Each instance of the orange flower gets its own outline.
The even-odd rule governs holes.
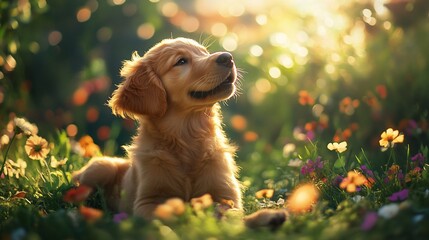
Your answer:
[[[235,204],[234,205],[234,201],[225,199],[221,199],[220,204],[223,205],[230,207],[228,208],[233,208]]]
[[[89,195],[92,191],[92,188],[84,185],[80,185],[79,187],[73,188],[67,191],[64,196],[63,199],[65,202],[74,203],[78,203],[83,201],[87,199]]]
[[[165,204],[159,204],[155,209],[153,213],[154,217],[164,220],[171,220],[174,216],[173,211],[174,213],[173,207],[169,205]]]
[[[28,138],[25,145],[25,150],[27,154],[31,159],[36,160],[44,160],[49,152],[50,152],[50,150],[48,146],[48,142],[43,138],[36,135],[33,135]]]
[[[389,128],[381,134],[381,139],[379,142],[380,146],[385,148],[392,147],[393,147],[395,143],[402,143],[404,140],[404,136],[403,134],[399,134],[399,132],[398,130],[394,130],[391,128]]]
[[[194,198],[191,199],[191,205],[196,211],[201,210],[209,207],[212,206],[213,202],[213,200],[210,194],[204,194],[204,195],[200,197]]]
[[[100,150],[99,146],[94,143],[93,138],[88,135],[86,135],[79,139],[79,144],[84,151],[84,157],[92,157],[100,154]]]
[[[371,177],[368,177],[365,183],[364,184],[367,188],[371,188],[375,183],[375,179]]]
[[[165,220],[169,220],[176,216],[182,215],[185,211],[186,208],[184,203],[182,199],[178,198],[173,198],[169,199],[163,204],[158,205],[155,209],[153,213],[155,217]]]
[[[93,222],[99,219],[103,216],[103,212],[100,210],[88,207],[82,206],[80,206],[79,209],[80,214],[85,218],[83,219],[85,219],[90,222]]]
[[[255,194],[256,198],[271,198],[273,196],[274,192],[274,190],[272,189],[264,189],[257,191]]]
[[[171,206],[175,215],[180,215],[184,213],[185,211],[185,205],[183,200],[179,198],[170,198],[164,203]]]
[[[314,98],[310,96],[308,92],[304,90],[301,90],[299,93],[299,103],[302,105],[314,105],[315,101]]]
[[[287,201],[286,206],[290,212],[295,213],[301,213],[306,212],[312,209],[312,206],[317,202],[319,195],[319,193],[316,187],[312,184],[307,183],[296,188],[288,198]]]
[[[355,110],[360,104],[359,100],[355,99],[353,101],[350,97],[346,97],[342,99],[339,105],[339,108],[340,112],[344,113],[347,115],[353,115],[355,111]]]
[[[367,180],[361,173],[353,171],[349,171],[347,177],[343,179],[341,183],[340,184],[340,188],[345,189],[350,193],[355,192],[357,187],[367,183]]]

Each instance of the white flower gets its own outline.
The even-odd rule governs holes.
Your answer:
[[[16,171],[14,167],[17,164],[10,159],[8,159],[5,163],[4,170],[3,168],[4,175],[9,176],[9,177],[14,175]]]
[[[56,156],[51,156],[50,166],[53,168],[57,168],[61,166],[65,165],[68,160],[68,158],[64,158],[64,159],[59,161],[54,157]]]
[[[17,160],[17,162],[12,161],[14,160],[8,159],[5,164],[4,170],[3,171],[5,175],[10,177],[15,176],[18,180],[20,176],[24,176],[25,174],[25,170],[27,166],[27,164],[24,160],[20,159]]]
[[[393,203],[386,205],[382,207],[378,210],[378,215],[386,219],[390,219],[397,215],[400,209],[399,206],[400,205],[396,203]]]
[[[10,140],[9,136],[5,134],[1,136],[0,139],[0,147],[9,144]]]
[[[15,118],[14,121],[15,126],[17,127],[25,133],[23,134],[29,135],[33,135],[37,134],[38,130],[36,125],[29,123],[26,119],[22,118]]]
[[[288,166],[293,167],[300,167],[302,165],[303,161],[297,158],[295,159],[291,159],[288,164]]]
[[[27,166],[26,160],[25,162],[23,159],[19,158],[17,161],[16,165],[17,165],[16,173],[16,177],[19,178],[19,174],[21,176],[25,176],[25,170]]]
[[[333,143],[329,143],[327,146],[328,149],[332,151],[334,151],[334,150],[340,153],[341,153],[347,150],[347,142],[344,141],[340,143],[335,142]]]
[[[291,143],[286,144],[283,148],[283,156],[286,157],[290,156],[290,154],[294,152],[296,148],[295,144]]]
[[[364,197],[360,195],[355,195],[357,196],[352,197],[352,199],[355,203],[359,203],[360,201],[364,199]]]

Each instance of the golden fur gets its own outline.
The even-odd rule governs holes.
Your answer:
[[[236,177],[238,169],[233,158],[236,150],[229,142],[222,129],[220,107],[218,102],[229,98],[235,94],[237,73],[231,54],[220,52],[210,54],[203,46],[192,40],[181,38],[163,40],[152,48],[142,58],[135,53],[130,61],[125,61],[120,73],[124,80],[113,93],[109,103],[114,114],[139,121],[139,127],[131,145],[126,148],[129,160],[104,157],[92,159],[86,166],[74,174],[74,180],[89,186],[100,186],[105,188],[109,205],[115,210],[123,211],[151,219],[155,207],[172,197],[178,197],[186,201],[209,193],[215,202],[230,200],[234,203],[234,208],[242,209],[241,191],[240,184]],[[270,221],[265,213],[263,221]]]

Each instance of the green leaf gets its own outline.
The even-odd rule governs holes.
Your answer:
[[[341,157],[337,159],[334,165],[335,168],[344,168],[345,164],[345,158],[343,157]]]

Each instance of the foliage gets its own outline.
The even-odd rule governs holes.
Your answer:
[[[0,238],[89,239],[153,238],[158,239],[252,239],[269,238],[366,239],[409,238],[422,239],[428,235],[429,207],[428,122],[429,30],[428,13],[429,5],[425,0],[287,1],[235,1],[99,0],[65,1],[22,0],[0,2],[0,225]],[[246,215],[265,208],[287,208],[292,212],[289,218],[278,230],[263,229],[253,230],[245,227],[238,213],[220,211],[222,206],[211,204],[197,210],[192,204],[173,201],[183,207],[178,213],[160,211],[159,219],[149,221],[108,210],[98,188],[88,198],[86,189],[77,188],[70,181],[72,172],[80,168],[94,155],[123,155],[120,146],[130,141],[136,125],[132,121],[115,119],[105,104],[116,84],[120,82],[118,72],[122,60],[129,58],[135,49],[141,54],[158,41],[171,36],[191,37],[207,45],[210,51],[232,51],[237,66],[243,71],[239,95],[226,103],[223,109],[226,132],[239,147],[237,160],[242,169],[240,178],[245,186],[244,200]],[[294,201],[301,192],[307,201]],[[308,185],[317,188],[317,193],[305,190]],[[23,116],[37,124],[32,124],[18,116]]]

